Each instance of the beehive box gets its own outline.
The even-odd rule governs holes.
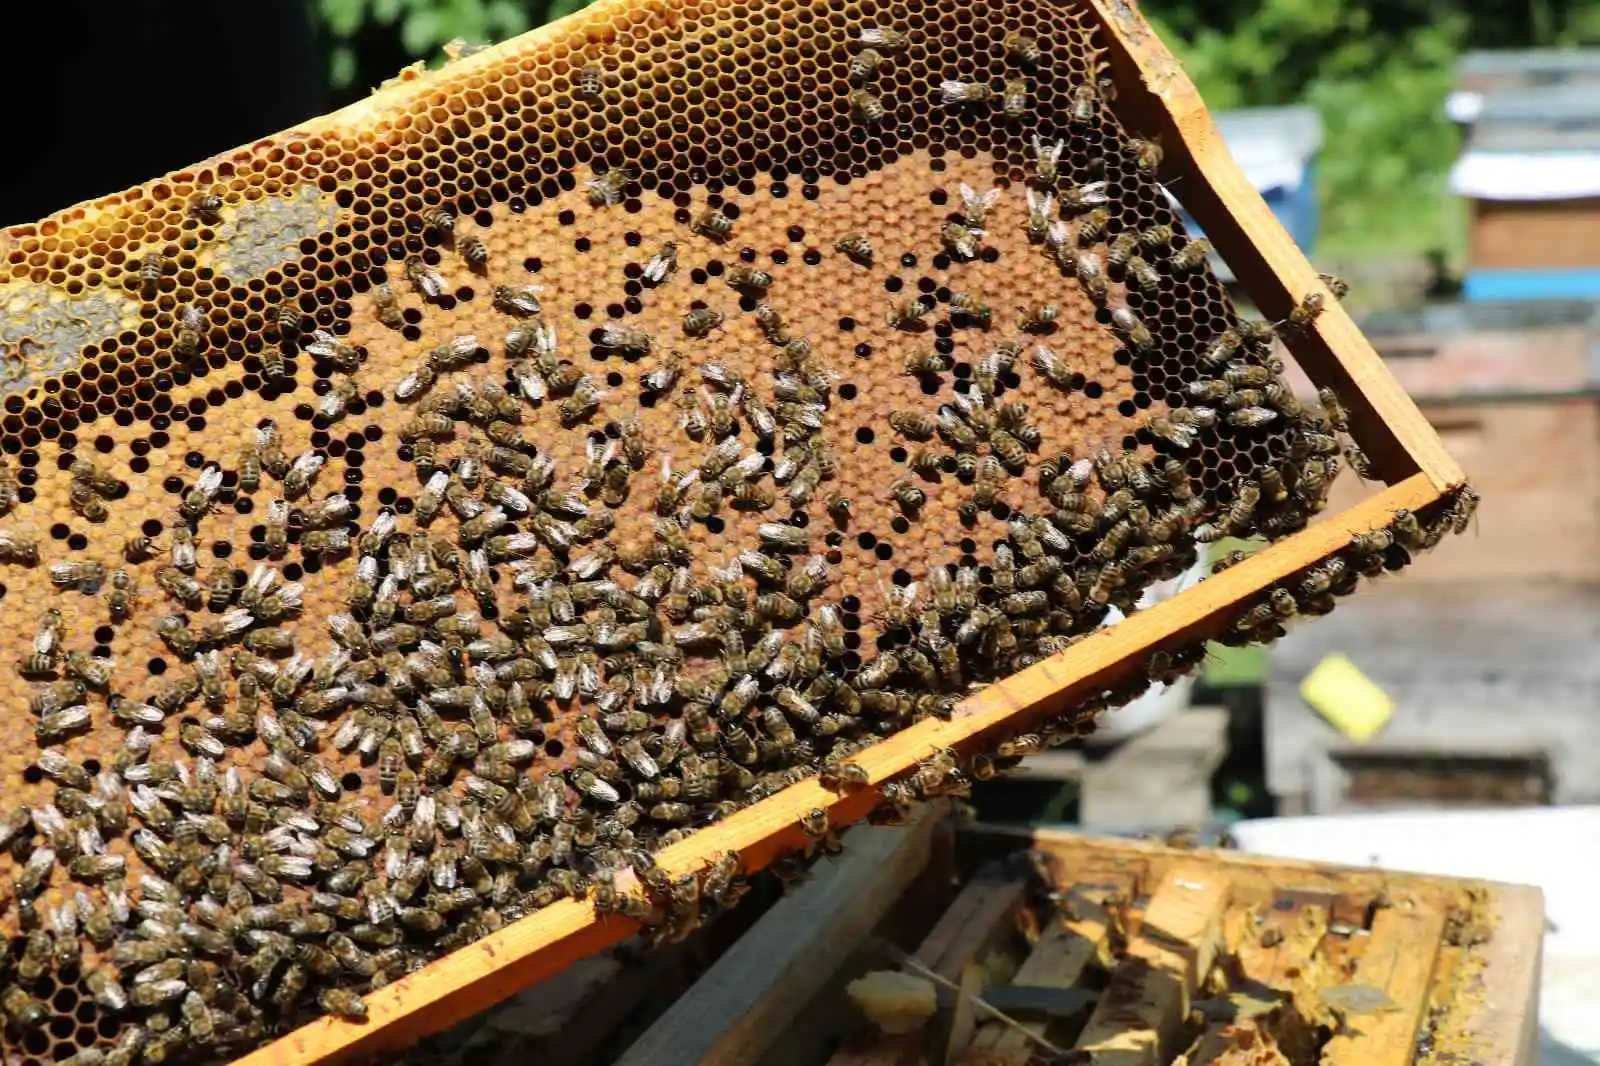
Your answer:
[[[1220,148],[1193,88],[1127,5],[1023,3],[1001,6],[606,3],[429,75],[413,70],[354,108],[5,235],[4,569],[8,778],[7,844],[13,1053],[37,1062],[93,1045],[117,1057],[236,1056],[294,1028],[262,1056],[312,1060],[403,1045],[630,931],[637,917],[668,939],[719,909],[744,875],[868,812],[948,792],[1020,755],[1092,727],[1095,714],[1195,665],[1206,637],[1262,641],[1467,524],[1472,501],[1457,469]],[[1296,319],[1292,353],[1349,414],[1298,409],[1279,387],[1269,333],[1245,328],[1168,207],[1160,182],[1177,189],[1267,316]],[[1278,542],[1166,604],[1100,627],[1223,531]],[[1341,452],[1388,485],[1335,521],[1311,524]],[[136,1009],[119,1008],[104,978],[149,965]],[[93,936],[74,961],[70,901]],[[1045,306],[1039,336],[1021,329],[1018,309]],[[366,1020],[315,1020],[316,1003]]]
[[[901,830],[856,830],[866,863],[847,857],[766,915],[615,1062],[620,1066],[677,1060],[731,1066],[773,1062],[862,1066],[939,1062],[984,1066],[1050,1061],[1116,1066],[1135,1063],[1282,1066],[1475,1062],[1487,1066],[1522,1066],[1534,1062],[1543,908],[1538,888],[1297,862],[1159,843],[976,824],[955,833],[954,867],[939,826],[915,823]],[[988,1005],[964,1003],[960,988]]]

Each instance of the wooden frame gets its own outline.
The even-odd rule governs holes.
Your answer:
[[[956,831],[956,867],[965,874],[954,897],[895,897],[892,887],[921,856],[922,819],[904,828],[866,831],[898,835],[898,845],[872,837],[764,917],[621,1055],[619,1066],[689,1061],[715,1066],[746,1066],[773,1061],[851,1066],[903,1066],[947,1047],[957,1066],[1019,1066],[1038,1059],[1039,1047],[1018,1030],[950,1008],[908,1033],[877,1034],[844,1005],[847,985],[861,970],[891,967],[889,954],[854,934],[888,908],[917,931],[893,942],[924,967],[955,983],[973,972],[992,994],[1009,986],[1079,992],[1060,1001],[1065,1026],[1024,1019],[1026,1029],[1093,1055],[1095,1063],[1244,1062],[1284,1061],[1256,1051],[1305,1034],[1269,1020],[1221,1016],[1198,1028],[1188,1023],[1192,1001],[1222,994],[1204,980],[1225,952],[1233,989],[1259,999],[1263,988],[1292,996],[1351,977],[1386,993],[1396,1009],[1364,1016],[1321,1048],[1320,1062],[1401,1066],[1431,1059],[1417,1049],[1423,1028],[1436,1057],[1463,1056],[1486,1066],[1532,1066],[1544,908],[1538,888],[1274,859],[1224,851],[1191,851],[1128,839],[977,824]],[[1032,901],[1023,864],[1005,862],[1023,848],[1040,852],[1064,902],[1054,912]],[[1389,905],[1369,909],[1381,891]]]
[[[949,721],[924,720],[857,756],[875,786],[904,773],[939,749],[965,746],[1069,708],[1086,694],[1113,682],[1157,648],[1190,646],[1219,632],[1253,596],[1346,548],[1352,534],[1385,527],[1398,509],[1428,509],[1465,481],[1429,425],[1337,302],[1332,301],[1294,352],[1313,381],[1337,388],[1350,410],[1353,433],[1388,486],[1355,508],[1277,543],[1183,594],[1088,637],[1064,652],[989,687],[963,702]],[[1181,197],[1266,315],[1279,317],[1322,283],[1224,147],[1194,86],[1128,0],[1083,0],[1099,21],[1120,92],[1117,108],[1137,125],[1160,136],[1182,177]],[[369,1020],[362,1025],[322,1018],[237,1061],[248,1066],[337,1061],[381,1050],[404,1048],[631,934],[632,924],[614,916],[597,918],[590,904],[566,900],[541,910],[367,997]],[[836,826],[859,820],[876,804],[872,789],[840,796],[810,779],[743,810],[659,854],[659,863],[675,873],[700,869],[715,854],[738,850],[748,871],[803,843],[797,818],[812,807],[826,808]],[[342,126],[368,121],[381,94],[324,120]],[[494,65],[507,54],[503,46],[465,60],[457,69]],[[559,22],[518,40],[518,48],[570,30]],[[403,82],[388,92],[407,96],[419,87]],[[593,9],[571,17],[592,20]]]

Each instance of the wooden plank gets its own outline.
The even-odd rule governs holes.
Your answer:
[[[1165,877],[1145,911],[1143,923],[1078,1040],[1076,1048],[1089,1053],[1096,1066],[1163,1066],[1175,1055],[1194,992],[1210,970],[1220,946],[1224,916],[1230,897],[1229,880],[1215,868],[1195,864],[1176,868]]]
[[[978,961],[1010,930],[1010,919],[1025,896],[1026,884],[1021,878],[1008,877],[997,864],[988,867],[969,882],[914,953],[916,961],[958,984],[968,964]],[[829,1062],[829,1066],[893,1066],[913,1061],[924,1038],[921,1032],[881,1036],[863,1045],[842,1047]]]
[[[717,963],[617,1060],[617,1066],[644,1066],[651,1063],[690,1062],[727,1066],[761,1062],[770,1046],[898,900],[902,892],[926,867],[934,828],[940,818],[925,810],[905,827],[857,827],[846,834],[846,855],[768,911]]]
[[[1072,914],[1059,913],[1054,916],[1010,982],[1018,986],[1061,988],[1076,987],[1089,967],[1102,959],[1108,948],[1113,919],[1105,904],[1110,891],[1102,889],[1075,895],[1071,903]],[[1024,1035],[998,1022],[989,1021],[984,1023],[969,1049],[968,1058],[992,1066],[1024,1066],[1037,1051],[1037,1046]],[[1027,1029],[1042,1035],[1047,1031],[1048,1022],[1024,1022]]]
[[[1481,968],[1460,997],[1460,1010],[1453,1012],[1436,1036],[1436,1047],[1485,1066],[1536,1066],[1538,1059],[1538,1006],[1545,922],[1543,891],[1532,886],[1493,885],[1489,886],[1494,906],[1494,927],[1490,940],[1477,950]]]
[[[1050,855],[1078,880],[1092,880],[1098,874],[1148,870],[1158,881],[1172,866],[1203,861],[1226,873],[1233,882],[1235,899],[1247,902],[1269,903],[1285,890],[1344,899],[1358,899],[1363,903],[1381,891],[1395,898],[1398,894],[1427,905],[1446,906],[1461,893],[1461,882],[1452,879],[1324,863],[1250,855],[1230,850],[1183,850],[1148,841],[1083,834],[1072,831],[978,823],[964,828],[964,832],[1021,839]]]
[[[1229,153],[1199,94],[1178,63],[1128,0],[1089,0],[1107,32],[1101,36],[1118,79],[1118,109],[1128,108],[1143,122],[1152,123],[1168,149],[1170,171],[1183,177],[1174,190],[1230,265],[1255,304],[1271,319],[1281,319],[1306,293],[1326,291],[1313,268]],[[1434,431],[1336,300],[1326,295],[1327,307],[1291,351],[1314,382],[1335,387],[1350,409],[1354,435],[1386,481],[1393,484],[1420,470],[1441,491],[1463,483],[1465,477]]]
[[[1313,975],[1318,949],[1328,930],[1333,899],[1326,894],[1320,903],[1300,899],[1292,909],[1267,908],[1260,926],[1248,931],[1234,953],[1245,976],[1274,991],[1290,992]]]
[[[1320,1066],[1411,1066],[1418,1031],[1426,1012],[1437,957],[1444,930],[1444,913],[1430,908],[1403,909],[1392,907],[1379,911],[1372,924],[1371,938],[1349,983],[1374,986],[1385,991],[1395,1006],[1390,1010],[1346,1016],[1343,1027],[1326,1043]]]

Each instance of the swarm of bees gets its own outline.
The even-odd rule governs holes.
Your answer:
[[[672,311],[672,327],[655,335],[620,317],[589,334],[596,353],[639,363],[633,399],[594,373],[539,287],[506,282],[486,240],[440,204],[407,221],[434,246],[394,260],[367,313],[408,336],[477,273],[502,331],[428,337],[396,381],[375,381],[349,328],[287,301],[271,315],[278,337],[260,353],[265,378],[279,381],[296,351],[317,361],[319,428],[358,416],[369,388],[404,407],[396,442],[417,476],[410,506],[365,513],[330,481],[325,451],[288,452],[276,422],[263,421],[237,451],[231,485],[219,464],[200,463],[158,536],[133,536],[110,561],[76,554],[47,564],[55,595],[117,626],[148,626],[177,664],[143,680],[78,649],[60,607],[37,618],[23,662],[47,802],[0,807],[0,844],[18,858],[11,894],[24,938],[0,975],[0,1015],[18,1032],[46,1024],[52,1010],[32,993],[50,972],[82,975],[99,1009],[127,1024],[117,1047],[79,1065],[237,1053],[317,1010],[360,1022],[366,994],[557,899],[583,899],[636,921],[653,942],[677,941],[737,901],[747,885],[740,855],[724,852],[696,871],[667,873],[651,856],[701,827],[812,775],[839,793],[879,785],[886,818],[930,797],[960,795],[1026,756],[1092,731],[1095,715],[1196,668],[1201,648],[1156,652],[1133,675],[982,754],[939,751],[900,779],[876,782],[854,756],[910,723],[950,715],[964,695],[1067,648],[1224,537],[1287,536],[1308,524],[1343,464],[1370,475],[1336,393],[1302,405],[1284,383],[1273,330],[1310,330],[1327,297],[1312,293],[1280,324],[1231,324],[1185,356],[1195,373],[1136,423],[1148,455],[1051,450],[1038,416],[1010,390],[1027,375],[1044,391],[1081,392],[1091,384],[1056,331],[1062,304],[1041,298],[1000,317],[960,272],[991,253],[983,238],[1015,223],[1062,278],[1092,301],[1130,364],[1153,360],[1175,343],[1140,303],[1205,265],[1208,246],[1165,225],[1128,229],[1112,210],[1106,180],[1075,184],[1062,157],[1071,141],[1028,131],[1034,162],[1026,182],[980,191],[961,183],[950,215],[929,222],[953,271],[949,290],[893,298],[883,321],[896,335],[958,331],[977,357],[961,368],[945,349],[909,351],[895,362],[947,396],[887,417],[905,460],[881,490],[898,522],[928,521],[937,482],[953,479],[963,526],[996,522],[991,562],[949,561],[879,590],[873,614],[815,542],[856,520],[827,437],[839,377],[784,312],[782,272],[732,265],[715,294]],[[1264,642],[1471,523],[1478,497],[1464,488],[1432,517],[1400,513],[1322,565],[1260,595],[1220,636],[1227,643]],[[934,96],[956,116],[1026,129],[1049,40],[1008,34],[1005,79],[937,82]],[[715,200],[640,253],[636,274],[664,301],[736,231],[739,211]],[[872,127],[895,121],[893,107],[875,92],[911,41],[897,29],[864,25],[853,37],[842,109]],[[263,558],[238,576],[225,560],[201,565],[197,543],[225,491],[256,499]],[[1204,497],[1188,461],[1223,437],[1276,434],[1281,453]],[[80,456],[67,469],[72,509],[97,524],[129,494],[117,476]],[[605,165],[577,191],[596,211],[633,209],[634,166]],[[342,610],[309,619],[295,549],[304,572],[345,559]],[[778,868],[789,879],[839,844],[821,807],[797,821],[807,849]],[[690,536],[733,515],[749,515],[754,536],[710,561]],[[97,769],[72,756],[71,740],[107,722],[123,733],[114,761]],[[208,344],[206,312],[187,303],[173,310],[175,351],[193,360]],[[1107,91],[1096,83],[1064,96],[1072,137],[1099,120]],[[874,267],[874,244],[857,231],[826,238],[854,270]],[[150,251],[130,282],[153,301],[176,268]],[[0,565],[38,566],[38,543],[0,529]],[[606,66],[592,61],[573,74],[572,93],[592,103],[607,95]],[[763,352],[759,373],[718,353],[736,329]],[[1122,151],[1145,180],[1162,165],[1159,145],[1133,140]],[[351,759],[375,770],[374,794],[350,795],[339,772]],[[539,441],[557,423],[583,444],[565,466]],[[0,516],[22,504],[14,474],[0,455]],[[224,201],[208,194],[190,206],[196,219],[219,219]],[[652,436],[643,409],[660,406],[676,432]],[[617,536],[620,514],[648,520],[647,536]]]

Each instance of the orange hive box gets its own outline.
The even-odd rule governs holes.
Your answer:
[[[1194,666],[1206,638],[1271,639],[1289,613],[1321,613],[1365,575],[1396,569],[1471,513],[1461,474],[1334,300],[1287,339],[1305,372],[1337,393],[1380,491],[1336,520],[1312,524],[1345,432],[1337,414],[1298,409],[1278,386],[1268,335],[1234,346],[1240,320],[1164,197],[1171,184],[1274,320],[1323,287],[1224,152],[1192,86],[1128,4],[602,3],[434,73],[410,72],[360,104],[139,187],[5,233],[1,307],[5,652],[7,802],[1,874],[13,951],[7,1054],[42,1063],[90,1046],[305,1062],[404,1045],[630,932],[634,918],[675,937],[728,900],[720,887],[875,807],[952,791],[1038,747],[1092,728],[1094,715]],[[1271,546],[1171,600],[1102,629],[1105,612],[1196,563],[1199,537],[1264,534]],[[328,1009],[367,1013],[366,1021],[308,1020]],[[112,974],[139,1003],[118,1010]]]

